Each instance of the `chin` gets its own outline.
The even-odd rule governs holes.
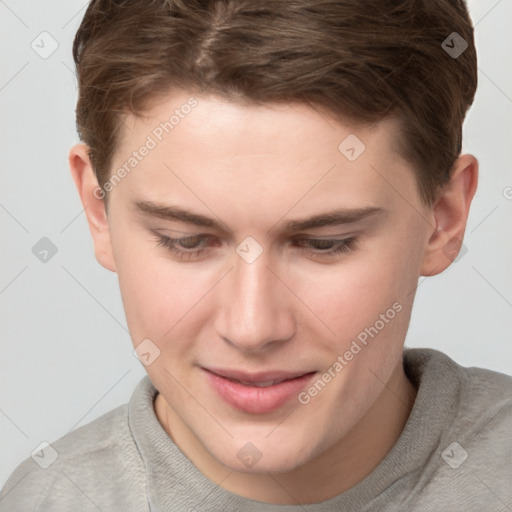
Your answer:
[[[275,474],[291,472],[303,465],[306,461],[299,461],[295,458],[291,459],[283,459],[274,457],[263,460],[263,457],[252,466],[247,465],[241,462],[237,459],[231,459],[225,462],[221,461],[226,467],[237,472],[249,474]]]
[[[271,443],[260,443],[256,442],[236,443],[223,449],[224,447],[215,446],[215,450],[209,450],[211,455],[219,462],[228,468],[238,472],[254,474],[265,473],[283,473],[293,471],[306,463],[315,456],[309,449],[306,453],[303,443],[299,446],[276,446]],[[233,451],[233,445],[241,447]],[[232,452],[234,456],[226,456]]]

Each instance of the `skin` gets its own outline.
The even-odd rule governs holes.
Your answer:
[[[155,401],[155,413],[162,426],[177,445],[207,477],[229,491],[260,501],[279,504],[314,503],[333,497],[362,481],[384,458],[401,434],[417,394],[402,368],[402,351],[419,276],[436,275],[449,266],[463,238],[469,209],[477,185],[478,163],[472,155],[460,155],[452,170],[452,178],[430,208],[421,201],[413,168],[394,150],[398,127],[391,118],[370,128],[339,122],[304,104],[246,105],[210,96],[195,95],[198,105],[109,193],[107,214],[104,202],[93,194],[98,185],[83,143],[72,147],[69,157],[70,168],[84,207],[100,265],[118,274],[123,303],[134,346],[149,337],[161,353],[146,369],[159,394]],[[265,370],[318,371],[319,376],[349,349],[352,341],[398,301],[403,308],[306,406],[294,399],[269,414],[247,414],[228,405],[209,386],[201,367],[229,368],[253,372]],[[297,237],[280,230],[288,219],[304,219],[335,208],[354,208],[376,206],[386,211],[353,224],[309,229],[299,234],[302,239],[328,238],[342,240],[356,235],[358,242],[353,250],[336,256],[321,256],[318,246],[294,244]],[[112,169],[120,167],[161,121],[193,95],[185,91],[174,91],[147,110],[144,120],[128,115],[122,145],[117,149]],[[219,221],[227,227],[224,232],[141,214],[134,206],[137,200],[179,206]],[[204,234],[212,236],[199,257],[183,260],[158,243],[152,229],[174,238]],[[367,148],[353,163],[337,149],[348,134],[356,134]],[[250,265],[236,253],[236,247],[249,235],[264,249],[260,256]],[[237,456],[237,452],[250,441],[262,456],[256,464],[248,468]]]

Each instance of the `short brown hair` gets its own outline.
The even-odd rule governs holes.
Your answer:
[[[82,141],[87,145],[92,164],[100,185],[109,177],[112,159],[121,137],[121,116],[129,112],[139,116],[151,101],[176,88],[192,91],[204,91],[230,99],[261,104],[272,102],[303,102],[324,109],[336,118],[371,124],[392,116],[401,120],[397,150],[414,167],[422,200],[431,205],[438,189],[449,179],[451,167],[461,151],[462,125],[467,110],[473,101],[477,83],[477,64],[472,25],[465,0],[91,0],[74,40],[73,49],[79,84],[79,96],[76,112],[77,130]],[[441,46],[455,32],[468,44],[467,48],[456,59]]]

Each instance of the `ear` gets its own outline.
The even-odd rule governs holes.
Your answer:
[[[116,271],[112,247],[110,231],[104,201],[105,193],[99,186],[88,153],[88,147],[84,144],[77,144],[71,148],[68,159],[70,170],[81,200],[87,219],[94,245],[96,258],[103,267],[114,272]]]
[[[450,181],[442,188],[432,208],[432,212],[435,223],[435,228],[431,230],[429,239],[425,250],[421,268],[421,275],[428,276],[439,274],[451,264],[460,252],[466,250],[462,243],[464,235],[471,202],[476,191],[478,179],[478,162],[473,155],[460,155],[452,168]]]

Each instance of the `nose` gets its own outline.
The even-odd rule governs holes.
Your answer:
[[[258,352],[275,346],[291,338],[294,334],[295,326],[291,293],[280,280],[285,276],[276,277],[277,272],[270,263],[267,250],[263,252],[252,264],[247,262],[236,253],[234,259],[234,268],[230,273],[226,282],[219,291],[221,295],[221,310],[217,310],[216,332],[229,343],[245,352]]]

